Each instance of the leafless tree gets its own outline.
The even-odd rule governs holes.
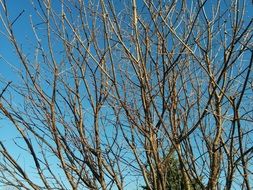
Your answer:
[[[252,99],[253,29],[251,10],[253,6],[246,0],[224,0],[168,1],[138,0],[127,1],[97,0],[92,1],[62,0],[39,0],[30,2],[34,10],[30,13],[21,9],[18,14],[11,12],[8,1],[0,0],[1,8],[1,33],[12,45],[21,64],[15,70],[15,76],[19,82],[7,82],[1,78],[0,108],[4,125],[17,130],[17,137],[13,141],[22,155],[13,154],[6,141],[0,141],[0,184],[8,188],[30,189],[124,189],[144,188],[157,190],[174,189],[248,189],[252,189],[253,147],[251,126],[253,121]],[[31,14],[30,23],[31,30],[29,34],[30,42],[20,40],[17,36],[21,18]],[[171,173],[174,158],[179,164],[180,181],[172,188],[168,175]],[[10,65],[9,61],[2,56],[1,64]],[[20,156],[26,160],[25,167],[20,160]]]

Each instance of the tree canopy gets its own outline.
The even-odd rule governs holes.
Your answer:
[[[150,0],[86,0],[31,0],[29,5],[14,6],[12,1],[0,0],[0,38],[4,45],[4,49],[0,49],[2,67],[11,69],[8,75],[0,78],[0,131],[8,131],[6,136],[0,138],[0,184],[3,188],[30,189],[40,190],[45,189],[103,189],[139,189],[144,188],[152,190],[233,189],[251,189],[253,161],[252,157],[253,147],[252,136],[253,106],[252,95],[253,33],[252,4],[245,0],[181,0],[160,1]]]

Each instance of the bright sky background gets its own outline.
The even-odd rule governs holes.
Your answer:
[[[16,32],[19,41],[25,44],[24,48],[27,53],[29,46],[31,47],[35,44],[32,44],[34,38],[31,32],[30,21],[31,16],[34,12],[29,0],[7,0],[9,6],[9,10],[11,10],[10,14],[13,19],[14,20],[24,9],[25,11],[20,17],[14,24],[14,28]],[[0,74],[1,83],[0,81],[0,91],[4,86],[3,81],[13,81],[13,85],[14,84],[19,82],[16,76],[16,70],[20,69],[19,62],[14,52],[13,47],[11,47],[7,39],[0,33],[0,57],[1,55],[0,63],[1,67]],[[1,141],[6,142],[8,141],[8,146],[10,151],[18,155],[20,154],[19,150],[15,148],[15,147],[11,140],[17,135],[16,130],[12,127],[10,127],[6,121],[0,118],[0,137]],[[252,4],[250,0],[248,0],[249,4],[246,11],[247,12],[247,16],[250,20],[253,16],[253,11]],[[18,107],[21,100],[17,98],[13,98],[13,103]],[[32,48],[30,53],[31,57],[34,53]],[[23,160],[24,164],[27,164],[28,160]],[[3,27],[0,23],[1,31]],[[32,16],[33,20],[36,17]]]

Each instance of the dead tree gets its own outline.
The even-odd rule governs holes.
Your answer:
[[[8,1],[1,0],[1,33],[13,47],[20,64],[13,77],[20,82],[6,83],[6,79],[1,79],[2,90],[0,102],[1,117],[7,122],[2,124],[17,131],[17,137],[13,140],[20,155],[13,154],[7,142],[0,140],[0,183],[7,187],[15,187],[21,189],[129,189],[138,185],[150,189],[165,190],[172,187],[172,182],[179,189],[251,189],[252,147],[251,135],[252,113],[252,66],[253,62],[252,37],[252,20],[247,2],[234,0],[226,1],[218,0],[214,2],[209,0],[187,1],[160,1],[144,0],[120,1],[102,0],[92,1],[62,0],[57,1],[41,0],[31,2],[32,12],[21,11],[17,14],[11,12]],[[34,16],[30,18],[31,30],[29,34],[32,44],[17,37],[18,29],[22,26],[21,17],[28,18],[29,13]],[[179,181],[175,182],[168,177],[173,167],[170,163],[179,163],[176,168]],[[10,66],[9,60],[1,58],[5,66]],[[18,157],[24,158],[27,162],[24,167]],[[18,106],[13,99],[19,101]]]

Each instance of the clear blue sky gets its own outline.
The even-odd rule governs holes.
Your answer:
[[[9,10],[11,10],[10,14],[13,20],[24,10],[24,12],[14,24],[14,28],[19,41],[24,44],[24,48],[26,52],[32,51],[28,54],[33,57],[34,52],[33,48],[30,49],[28,48],[33,46],[34,39],[33,35],[31,31],[30,23],[30,19],[34,12],[29,0],[10,0],[8,2]],[[3,83],[3,81],[7,82],[8,81],[13,81],[13,84],[20,82],[15,72],[21,68],[19,62],[19,60],[15,54],[13,48],[9,43],[7,39],[0,33],[0,54],[3,58],[0,59],[1,68],[0,73],[0,80],[1,78],[0,87],[0,91],[6,83]],[[12,140],[17,134],[16,130],[12,127],[10,127],[9,123],[5,120],[0,119],[0,140],[4,142],[8,142],[8,147],[11,152],[16,154],[17,156],[23,152],[17,149]],[[253,9],[252,4],[250,0],[247,1],[247,5],[248,4],[246,12],[248,20],[252,19],[253,15]],[[16,96],[13,100],[13,104],[19,107],[19,102],[23,101]],[[29,159],[20,157],[21,161],[24,165],[28,165]],[[208,12],[211,3],[206,5],[207,14],[211,12]],[[1,31],[3,27],[0,23]],[[36,17],[32,16],[33,19],[36,19]]]

